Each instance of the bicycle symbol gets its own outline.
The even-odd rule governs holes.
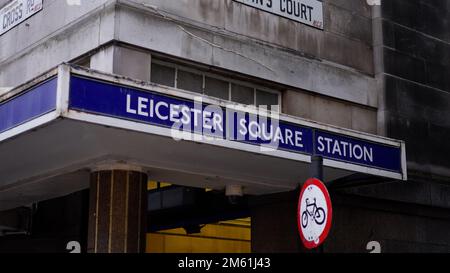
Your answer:
[[[309,202],[309,198],[306,198],[305,203],[306,201],[306,209],[302,214],[301,223],[303,228],[307,228],[309,219],[310,218],[315,221],[316,224],[321,225],[324,223],[326,217],[325,214],[325,210],[322,208],[317,206],[316,202],[316,198],[314,198],[314,202],[310,203]]]

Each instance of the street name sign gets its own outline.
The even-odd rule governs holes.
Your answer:
[[[18,25],[33,15],[42,10],[43,6],[43,0],[14,0],[0,10],[0,36]]]
[[[270,13],[301,23],[323,30],[323,5],[322,1],[314,0],[233,0],[235,1],[252,7]]]

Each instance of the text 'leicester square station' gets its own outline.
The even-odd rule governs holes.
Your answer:
[[[103,253],[329,253],[450,252],[450,6],[450,1],[360,0],[0,0],[0,253],[18,252]]]

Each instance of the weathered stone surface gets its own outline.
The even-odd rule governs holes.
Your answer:
[[[386,74],[384,91],[385,95],[384,103],[389,117],[386,123],[388,136],[405,140],[407,144],[407,156],[410,170],[450,177],[450,160],[444,151],[450,151],[450,143],[445,140],[450,138],[450,54],[449,33],[450,4],[446,1],[413,1],[397,0],[395,1],[384,1],[382,6],[384,39],[384,70]]]

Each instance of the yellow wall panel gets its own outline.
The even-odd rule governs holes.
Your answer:
[[[150,253],[250,253],[251,249],[251,245],[250,241],[238,241],[222,239],[216,239],[197,237],[174,235],[148,234],[147,239],[147,252]],[[163,240],[164,244],[160,244]]]
[[[149,253],[159,253],[163,252],[165,244],[165,236],[163,235],[158,234],[154,233],[155,234],[147,234],[146,248],[146,252]]]
[[[233,226],[219,225],[207,225],[201,229],[201,233],[197,234],[191,234],[194,236],[209,237],[218,238],[231,239],[242,240],[246,240],[250,241],[251,237],[251,232],[250,227]],[[165,234],[182,235],[186,235],[185,229],[180,228],[179,229],[167,230],[159,233]]]
[[[177,229],[167,230],[160,232],[147,234],[147,252],[150,253],[251,253],[251,232],[250,219],[241,219],[215,224],[210,224],[203,227],[201,233],[195,234],[187,235],[184,229]]]

